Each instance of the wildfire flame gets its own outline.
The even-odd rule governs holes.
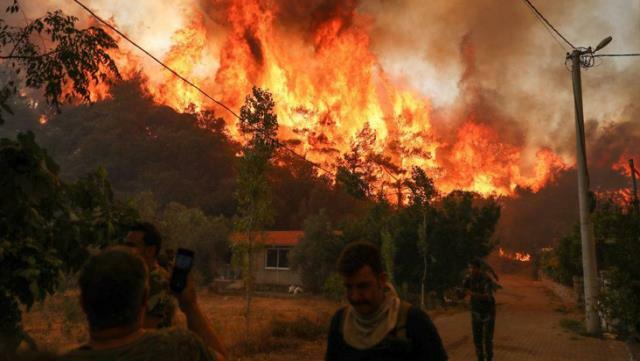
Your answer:
[[[531,255],[527,253],[521,252],[523,253],[519,252],[510,253],[505,251],[501,248],[499,248],[499,255],[501,258],[505,258],[511,260],[522,262],[530,262],[531,260]]]
[[[200,6],[185,27],[174,33],[169,50],[162,59],[165,63],[232,108],[238,109],[253,85],[268,89],[274,94],[280,126],[279,135],[282,139],[297,140],[296,151],[311,160],[329,167],[335,167],[335,160],[348,150],[363,129],[368,128],[375,134],[373,152],[386,156],[395,167],[405,171],[393,177],[406,177],[411,166],[423,167],[435,178],[436,186],[443,192],[459,189],[475,191],[485,195],[511,195],[517,187],[527,187],[536,191],[553,179],[556,172],[567,167],[563,160],[549,149],[538,149],[534,156],[525,154],[521,146],[504,141],[495,129],[472,116],[452,123],[459,124],[451,141],[434,129],[430,100],[385,72],[371,48],[366,18],[356,12],[356,1],[338,2],[333,9],[318,9],[306,26],[285,26],[284,12],[278,1],[234,0],[219,2],[211,0],[208,9]],[[204,96],[169,73],[151,69],[145,60],[124,50],[115,57],[125,78],[142,71],[147,80],[147,89],[154,100],[181,111],[194,104],[197,109],[214,107]],[[218,111],[227,121],[231,135],[236,136],[236,119]],[[295,10],[305,5],[288,4]]]
[[[629,162],[630,159],[635,159],[636,161],[634,165],[637,180],[640,179],[640,164],[638,164],[637,160],[640,159],[639,157],[635,157],[624,151],[620,156],[617,162],[612,165],[612,169],[628,177],[631,177],[631,170]]]

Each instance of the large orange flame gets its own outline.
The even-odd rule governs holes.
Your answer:
[[[531,255],[527,253],[523,252],[514,252],[512,253],[505,251],[501,248],[499,248],[499,256],[502,258],[510,259],[510,260],[522,262],[530,262],[531,260]]]
[[[214,16],[201,9],[203,15],[191,17],[188,26],[174,33],[171,50],[162,59],[170,66],[234,109],[238,109],[254,84],[273,92],[280,124],[280,138],[298,140],[296,150],[311,160],[329,167],[335,166],[337,158],[348,150],[359,132],[367,126],[375,133],[374,152],[384,155],[396,168],[407,170],[412,166],[424,167],[433,176],[439,189],[445,192],[455,189],[471,190],[486,195],[511,195],[517,187],[528,187],[535,191],[551,180],[557,171],[567,167],[561,158],[548,149],[539,149],[534,156],[525,156],[521,145],[504,142],[491,126],[472,119],[452,123],[460,124],[453,141],[447,141],[433,129],[431,104],[427,98],[385,73],[370,47],[370,40],[367,30],[367,19],[355,12],[355,1],[346,1],[304,27],[292,30],[277,21],[282,12],[277,1],[231,0],[222,2],[211,0],[211,7],[216,9]],[[146,70],[149,92],[156,101],[183,110],[192,104],[199,108],[213,107],[211,103],[194,89],[168,73]],[[226,117],[232,135],[236,135],[235,119],[227,114],[217,113]],[[126,54],[118,58],[128,69],[132,69],[132,56]],[[212,18],[225,29],[222,35],[211,26]],[[393,177],[404,177],[411,172],[403,172]],[[224,6],[223,19],[218,16]]]

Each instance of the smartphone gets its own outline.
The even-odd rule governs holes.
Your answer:
[[[178,248],[175,257],[175,261],[174,266],[171,277],[170,284],[170,288],[173,292],[178,293],[182,292],[186,286],[187,280],[188,275],[192,267],[194,258],[194,252],[188,249]]]

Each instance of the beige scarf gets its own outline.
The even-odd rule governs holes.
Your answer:
[[[399,312],[401,301],[392,285],[387,283],[385,291],[385,299],[377,312],[371,315],[361,315],[350,305],[346,308],[344,317],[343,336],[346,343],[355,348],[362,350],[371,348],[381,342],[387,335],[391,331],[395,328]]]

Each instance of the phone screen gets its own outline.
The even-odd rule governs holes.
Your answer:
[[[186,287],[188,275],[193,265],[194,253],[193,251],[186,249],[178,248],[175,258],[175,262],[170,282],[170,287],[174,292],[179,293]]]
[[[193,260],[193,256],[187,254],[179,253],[176,255],[175,262],[175,267],[183,270],[190,269],[192,265]]]

